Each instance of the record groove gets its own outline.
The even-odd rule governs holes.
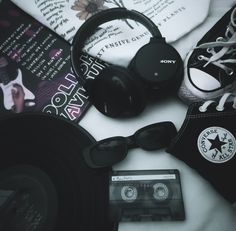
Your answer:
[[[45,221],[43,225],[36,228],[35,231],[54,231],[79,230],[83,231],[106,230],[113,230],[114,224],[108,221],[108,212],[109,182],[108,169],[90,169],[83,160],[82,149],[96,140],[84,129],[80,126],[76,126],[63,119],[50,115],[38,113],[24,113],[26,114],[11,115],[0,117],[0,131],[1,135],[0,144],[1,149],[0,174],[0,187],[1,185],[1,176],[11,169],[18,168],[25,172],[28,168],[32,170],[32,176],[34,179],[37,171],[46,177],[50,186],[51,184],[51,191],[41,181],[43,187],[45,187],[45,192],[50,191],[54,201],[52,208],[48,214],[50,222]],[[55,216],[55,224],[50,224],[54,218]],[[13,231],[21,231],[21,229],[17,229]],[[25,168],[22,166],[29,166]]]

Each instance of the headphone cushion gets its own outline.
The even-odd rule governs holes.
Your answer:
[[[102,113],[108,116],[113,117],[128,117],[136,115],[142,112],[146,104],[146,98],[145,91],[140,82],[136,81],[127,69],[122,67],[112,65],[107,67],[103,69],[97,77],[93,80],[87,81],[85,87],[88,92],[90,99],[91,103]]]

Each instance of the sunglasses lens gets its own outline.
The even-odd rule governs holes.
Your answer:
[[[84,150],[84,157],[87,164],[91,167],[95,168],[112,166],[114,164],[124,159],[127,154],[127,147],[125,138],[121,137],[113,137],[111,138],[105,139],[98,142],[90,147],[89,147]]]
[[[139,145],[139,146],[145,150],[155,150],[166,147],[170,144],[172,138],[177,134],[177,130],[172,122],[161,122],[159,123],[153,124],[145,127],[139,130],[135,133],[135,137],[136,141]]]

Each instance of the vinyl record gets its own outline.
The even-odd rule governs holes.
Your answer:
[[[95,141],[93,137],[81,127],[72,124],[60,118],[46,114],[41,114],[27,113],[0,117],[0,146],[1,150],[0,173],[0,190],[10,190],[17,192],[15,213],[8,216],[9,221],[6,225],[11,231],[62,231],[75,230],[82,231],[107,230],[109,231],[114,230],[114,224],[108,221],[109,185],[108,169],[92,169],[87,166],[83,159],[82,152],[83,148]]]

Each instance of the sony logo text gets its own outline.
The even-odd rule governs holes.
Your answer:
[[[176,62],[176,60],[160,60],[160,63],[169,64],[175,64]]]

